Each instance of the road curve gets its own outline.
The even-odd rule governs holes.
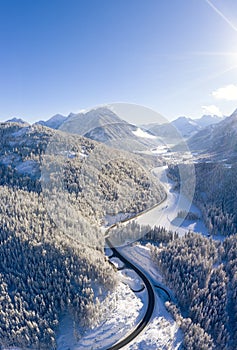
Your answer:
[[[113,252],[113,255],[117,257],[128,267],[134,270],[142,279],[147,289],[148,295],[148,304],[146,312],[143,318],[134,330],[125,338],[114,345],[108,348],[107,350],[116,350],[120,349],[124,346],[131,342],[146,326],[150,320],[151,316],[152,316],[155,304],[155,296],[153,288],[150,282],[143,272],[138,269],[135,265],[130,262],[116,250],[111,243],[108,238],[106,238],[106,242],[110,248]]]
[[[110,347],[106,350],[116,350],[120,349],[131,342],[132,340],[136,338],[138,334],[140,334],[142,330],[146,327],[150,320],[155,306],[155,295],[154,290],[152,285],[144,273],[122,255],[117,250],[112,244],[109,239],[109,231],[115,227],[119,224],[117,222],[109,227],[106,231],[105,236],[105,240],[108,246],[112,251],[114,256],[118,257],[126,266],[132,269],[140,276],[144,283],[147,289],[148,295],[148,304],[146,312],[143,318],[133,331],[126,337]],[[164,197],[160,202],[149,208],[139,213],[134,216],[120,221],[119,223],[125,223],[134,219],[142,215],[158,206],[164,202],[167,198],[167,192]],[[170,299],[169,292],[162,287],[156,286],[154,287],[159,288],[166,292],[166,293]]]

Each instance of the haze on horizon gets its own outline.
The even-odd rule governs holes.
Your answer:
[[[175,2],[171,0],[164,2],[152,0],[111,1],[107,0],[93,1],[59,0],[33,2],[29,0],[0,0],[0,42],[1,46],[0,65],[0,91],[1,95],[0,120],[5,120],[12,117],[20,117],[30,122],[42,119],[47,119],[58,113],[65,115],[98,105],[116,102],[126,102],[145,106],[154,110],[171,120],[181,115],[197,118],[204,114],[230,115],[237,106],[237,4],[235,0],[211,0],[182,0]],[[136,120],[137,125],[145,120]],[[135,122],[131,116],[130,122]]]

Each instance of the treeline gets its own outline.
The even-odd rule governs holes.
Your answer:
[[[161,226],[155,226],[149,229],[147,231],[143,238],[144,241],[153,242],[162,244],[166,244],[171,241],[178,238],[178,234],[179,233],[168,230]]]
[[[195,170],[196,184],[194,196],[194,200],[202,212],[204,220],[210,234],[220,234],[228,236],[228,235],[235,234],[237,230],[237,198],[236,194],[237,182],[237,164],[232,164],[231,168],[225,167],[225,165],[220,163],[197,163],[191,166],[187,164],[177,165],[169,165],[168,175],[175,181],[177,190],[180,188],[180,181],[179,168],[182,167],[182,173],[189,172],[191,168],[195,165]],[[188,180],[186,186],[188,192],[192,192],[191,187],[188,191]]]
[[[152,256],[155,262],[161,270],[169,287],[174,291],[180,307],[180,312],[174,304],[167,304],[168,309],[172,313],[184,332],[184,346],[186,350],[201,349],[217,349],[215,350],[229,349],[234,350],[237,338],[237,329],[236,325],[237,317],[237,258],[236,254],[237,248],[237,236],[234,235],[226,239],[223,243],[214,241],[197,234],[189,233],[183,237],[169,242],[166,246],[158,247],[152,246]]]
[[[178,210],[177,217],[177,218],[181,218],[192,221],[195,220],[199,220],[199,218],[198,214],[188,211],[190,212],[188,212],[185,210],[180,210],[179,212]]]
[[[109,233],[111,242],[115,245],[121,245],[129,241],[136,241],[138,240],[144,243],[150,242],[155,243],[166,244],[171,241],[178,238],[178,233],[166,230],[164,227],[156,226],[152,227],[149,225],[139,225],[136,221],[132,220],[127,223],[120,223],[115,226]]]

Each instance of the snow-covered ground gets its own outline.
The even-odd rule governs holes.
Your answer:
[[[146,308],[143,302],[146,298],[146,290],[138,294],[142,297],[141,298],[135,295],[128,286],[121,281],[116,289],[109,297],[109,302],[107,299],[104,304],[104,319],[98,326],[93,329],[88,330],[84,330],[78,326],[75,330],[72,321],[67,315],[60,324],[59,335],[57,342],[57,350],[77,350],[86,349],[90,350],[99,349],[106,349],[127,335],[140,320],[143,316]]]
[[[150,133],[145,131],[140,128],[137,128],[137,130],[131,132],[135,135],[135,136],[143,138],[152,139],[157,139],[157,136],[153,135]]]
[[[125,246],[121,248],[118,248],[118,250],[124,257],[128,259],[133,263],[138,266],[141,271],[148,277],[151,282],[155,284],[158,283],[162,283],[162,277],[157,268],[151,259],[150,254],[150,250],[148,246],[144,246],[140,244],[135,243],[131,246],[132,245]]]
[[[168,230],[176,231],[179,235],[183,235],[190,230],[194,232],[200,232],[205,235],[209,234],[208,233],[207,229],[201,217],[201,212],[187,197],[172,190],[172,182],[166,175],[166,167],[160,167],[153,170],[154,175],[155,175],[160,179],[166,190],[167,194],[167,199],[159,206],[145,213],[134,220],[141,225],[159,226],[163,226]],[[196,214],[200,219],[191,221],[189,220],[177,220],[177,215],[180,210],[190,211]]]
[[[104,228],[105,228],[110,226],[118,222],[120,222],[129,218],[135,215],[132,213],[123,213],[121,212],[116,215],[106,215],[104,218],[104,224],[103,222]]]
[[[168,320],[166,316],[165,317],[161,315],[162,313],[158,305],[156,308],[161,312],[157,312],[157,316],[153,318],[151,322],[142,334],[139,335],[135,341],[124,347],[124,349],[131,350],[155,350],[159,349],[170,350],[178,350],[182,340],[182,335],[178,328],[176,323],[171,319]]]
[[[168,149],[167,145],[161,145],[156,148],[154,148],[150,151],[154,154],[160,154],[158,155],[162,154],[166,154],[168,152],[169,148]]]
[[[144,287],[143,281],[141,279],[136,273],[135,271],[128,269],[124,269],[120,271],[120,276],[121,280],[129,286],[134,292],[142,290]]]
[[[176,232],[182,237],[186,232],[191,231],[208,235],[208,231],[203,221],[201,212],[186,196],[182,194],[172,190],[173,183],[166,175],[167,166],[164,166],[153,169],[153,174],[159,178],[163,185],[167,193],[167,199],[160,205],[131,220],[136,222],[141,225],[148,225],[152,227],[157,226],[165,227],[168,231],[169,230]],[[130,213],[120,213],[115,216],[106,216],[104,225],[107,226],[119,222],[132,216]],[[199,219],[195,220],[185,220],[177,217],[178,211],[183,211],[195,213]]]
[[[123,269],[117,273],[121,281],[117,289],[111,294],[109,303],[105,307],[105,318],[98,327],[86,331],[83,335],[83,330],[79,328],[75,332],[71,321],[67,317],[61,322],[58,341],[58,350],[65,350],[69,348],[72,350],[87,349],[106,349],[110,346],[124,337],[137,325],[144,315],[147,305],[147,290],[137,293],[133,293],[130,288],[138,291],[142,286],[142,282],[134,271],[127,269]],[[154,288],[156,292],[156,300],[155,308],[151,322],[137,338],[123,349],[132,350],[139,350],[162,349],[173,350],[178,349],[183,339],[183,335],[176,323],[167,311],[164,305],[164,300],[160,299],[159,295],[159,291]],[[121,253],[142,270],[154,285],[158,283],[162,286],[162,277],[157,268],[152,261],[150,257],[150,249],[138,244],[120,248]],[[76,341],[75,335],[82,337]],[[120,263],[117,258],[116,263],[120,266]]]
[[[158,349],[175,350],[179,348],[183,338],[183,334],[176,323],[166,309],[164,305],[164,301],[161,300],[159,296],[159,290],[157,290],[156,297],[156,301],[154,313],[151,321],[144,331],[128,345],[123,349],[136,350],[147,350]],[[127,246],[119,249],[121,253],[142,270],[154,285],[158,284],[162,285],[162,277],[157,268],[152,261],[150,257],[150,249],[139,244],[132,246]]]
[[[124,267],[124,263],[118,258],[116,257],[112,257],[110,260],[111,263],[115,265],[114,266],[118,269],[120,269]]]
[[[65,350],[69,348],[72,350],[87,349],[106,349],[123,338],[140,322],[145,312],[147,305],[147,290],[135,294],[131,289],[136,290],[140,290],[143,285],[142,281],[133,270],[123,269],[117,273],[120,280],[118,287],[104,304],[105,311],[104,312],[105,317],[99,325],[93,329],[87,330],[80,328],[74,329],[72,322],[68,316],[65,316],[60,325],[57,350]],[[131,350],[164,349],[174,350],[178,348],[182,341],[182,333],[175,322],[167,311],[164,305],[164,300],[160,299],[159,293],[157,289],[155,309],[150,323],[138,337],[123,349]],[[158,283],[162,286],[162,277],[157,268],[151,260],[149,247],[146,247],[139,244],[135,244],[120,248],[121,253],[142,270],[154,285]],[[112,258],[113,262],[122,267],[121,261],[117,258]],[[106,253],[110,254],[109,249]]]

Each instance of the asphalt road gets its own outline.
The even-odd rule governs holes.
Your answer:
[[[155,296],[153,288],[151,284],[147,278],[142,271],[139,270],[135,265],[130,262],[124,257],[115,249],[107,237],[106,242],[110,248],[113,252],[113,256],[115,256],[119,258],[128,268],[132,269],[140,276],[144,283],[147,289],[148,295],[148,304],[146,312],[143,318],[134,330],[125,338],[120,341],[114,345],[108,348],[108,350],[117,350],[130,343],[146,326],[150,320],[151,316],[152,316],[155,304]]]
[[[116,350],[120,349],[129,343],[139,335],[149,322],[153,313],[155,305],[155,295],[154,290],[152,285],[148,279],[142,271],[129,261],[123,256],[117,250],[112,244],[109,239],[109,231],[113,228],[117,226],[117,222],[108,228],[106,232],[106,236],[105,240],[108,246],[113,252],[113,256],[117,257],[129,268],[133,270],[140,276],[144,283],[147,289],[148,295],[148,303],[146,312],[143,318],[133,331],[127,336],[123,339],[107,349],[108,350]],[[164,198],[158,203],[151,208],[149,208],[140,213],[135,216],[121,221],[120,223],[124,223],[132,220],[139,216],[140,216],[163,203],[167,198],[167,194],[165,194]],[[155,287],[163,290],[166,294],[170,300],[170,296],[169,292],[162,287],[156,285]]]

